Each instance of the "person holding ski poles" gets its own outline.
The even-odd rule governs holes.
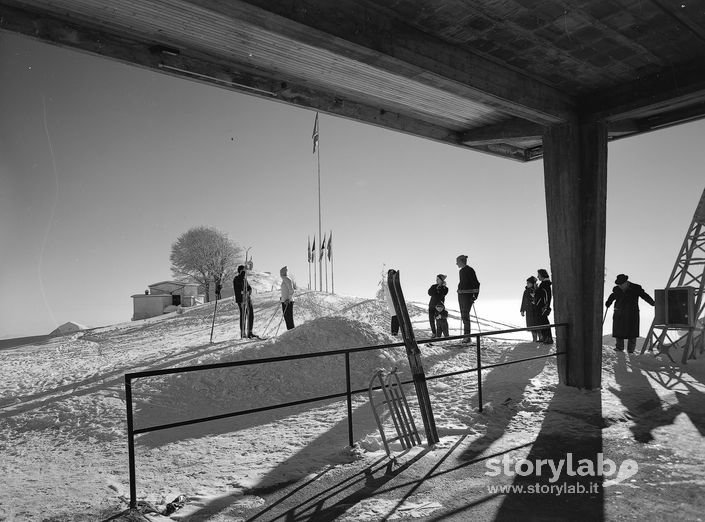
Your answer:
[[[428,290],[428,294],[430,298],[428,306],[429,310],[429,320],[431,328],[432,337],[440,337],[440,333],[437,332],[436,323],[436,317],[437,313],[436,308],[436,304],[444,304],[445,298],[448,292],[448,289],[446,285],[446,275],[442,274],[437,274],[436,281]]]
[[[294,328],[293,309],[294,303],[293,299],[294,293],[294,284],[288,276],[288,269],[286,265],[280,269],[280,274],[282,281],[280,291],[281,289],[281,294],[280,301],[282,306],[282,310],[287,329],[290,330]]]
[[[459,255],[456,259],[456,264],[459,269],[459,282],[457,291],[461,318],[463,326],[463,335],[470,336],[471,330],[470,313],[473,305],[479,294],[480,283],[473,268],[467,265],[468,255]],[[462,342],[467,343],[471,343],[471,337],[465,337]]]
[[[251,298],[251,288],[249,284],[245,279],[246,275],[245,265],[239,265],[237,268],[237,274],[233,280],[233,284],[235,299],[239,309],[240,315],[239,319],[241,338],[254,338],[253,332],[254,314]]]

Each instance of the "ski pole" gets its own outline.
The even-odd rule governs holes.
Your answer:
[[[274,306],[274,311],[267,322],[265,326],[263,331],[266,333],[269,327],[277,312],[277,308],[275,307]]]
[[[210,337],[210,344],[212,344],[214,325],[216,315],[217,311],[218,301],[217,295],[216,298],[213,315],[211,330]]]
[[[478,333],[482,333],[478,317],[476,311],[474,302],[473,300],[472,306],[473,314],[475,318],[478,329]]]
[[[282,316],[279,322],[274,336],[276,337],[278,334],[281,324],[284,319],[284,315],[286,312],[286,311],[288,308],[289,303],[287,301],[286,305],[282,311]]]
[[[607,307],[604,314],[602,321],[602,325],[604,326],[604,325],[608,311],[609,307]]]

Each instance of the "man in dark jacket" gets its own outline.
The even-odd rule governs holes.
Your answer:
[[[616,339],[616,350],[624,352],[624,340],[628,339],[628,353],[634,353],[636,345],[636,339],[639,335],[640,323],[638,300],[642,298],[653,307],[655,302],[643,289],[640,285],[628,281],[628,276],[620,273],[615,280],[616,285],[605,304],[607,308],[614,302],[613,323],[612,334]]]
[[[237,267],[238,273],[233,280],[234,295],[240,312],[240,317],[239,321],[241,336],[243,338],[254,338],[253,331],[254,313],[251,298],[251,287],[245,278],[246,272],[244,264]],[[247,316],[247,323],[245,323]],[[247,329],[245,326],[247,324]]]
[[[456,264],[459,269],[459,273],[458,298],[463,329],[463,335],[468,335],[471,333],[470,312],[475,301],[479,294],[480,284],[473,268],[467,265],[467,255],[459,255],[456,259]],[[471,337],[466,337],[462,342],[467,343],[471,342]]]
[[[431,286],[428,291],[428,295],[430,296],[429,305],[429,320],[433,337],[441,336],[440,332],[437,332],[436,323],[436,317],[437,313],[436,308],[436,304],[444,304],[445,298],[448,292],[445,280],[446,280],[446,275],[442,274],[438,274],[436,278],[436,283]]]
[[[547,270],[543,269],[537,269],[537,276],[540,283],[535,293],[535,302],[537,310],[537,318],[536,325],[547,325],[551,323],[547,316],[551,313],[552,292],[552,285]],[[553,344],[552,332],[549,327],[539,331],[539,343],[549,344]]]

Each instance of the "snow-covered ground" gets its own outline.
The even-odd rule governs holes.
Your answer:
[[[105,520],[125,510],[129,492],[124,373],[260,358],[398,342],[388,334],[389,319],[384,302],[301,291],[295,304],[295,330],[285,331],[276,294],[262,291],[255,296],[255,332],[270,339],[256,342],[239,339],[236,307],[231,299],[220,300],[211,341],[214,303],[155,318],[79,332],[0,350],[0,520]],[[366,394],[359,394],[353,399],[354,448],[348,446],[347,407],[345,399],[333,399],[138,435],[136,441],[137,496],[160,510],[177,496],[185,495],[187,502],[171,518],[207,520],[204,508],[220,498],[237,498],[229,510],[244,512],[266,502],[255,492],[270,491],[322,470],[381,458],[386,454]],[[705,368],[700,358],[682,367],[649,355],[625,357],[606,346],[603,359],[602,438],[617,442],[623,459],[633,452],[638,463],[645,446],[663,452],[662,476],[612,477],[614,484],[637,489],[645,482],[701,492],[704,484]],[[558,385],[555,358],[545,358],[485,371],[482,414],[477,410],[477,384],[473,373],[427,381],[443,449],[459,440],[485,440],[495,453],[522,443],[531,444],[539,432],[549,430],[569,436],[585,429],[574,416],[588,406],[584,397],[600,397],[600,391],[586,392]],[[141,379],[133,383],[135,429],[345,392],[344,357],[329,356],[264,365],[260,364]],[[398,367],[406,379],[410,375],[403,347],[351,354],[352,389],[366,389],[375,369]],[[475,350],[436,343],[421,346],[427,376],[476,367]],[[551,348],[504,337],[483,340],[483,365],[548,353]],[[346,520],[382,520],[385,516],[385,502],[369,500],[350,507]],[[424,306],[409,304],[418,339],[429,336]],[[406,509],[407,518],[426,515],[442,507],[440,502],[426,502],[423,509]],[[505,327],[481,320],[482,331]],[[548,406],[572,414],[546,416]],[[406,388],[413,412],[417,411],[412,387]],[[691,519],[687,510],[680,513],[680,519]]]

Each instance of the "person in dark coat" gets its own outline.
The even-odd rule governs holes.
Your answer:
[[[440,337],[440,333],[437,332],[436,325],[436,304],[444,304],[445,298],[448,292],[448,289],[446,285],[446,275],[442,274],[438,274],[436,278],[436,283],[431,286],[428,291],[430,298],[428,306],[429,308],[429,320],[431,327],[432,337]]]
[[[248,282],[245,289],[245,281],[246,271],[244,265],[239,265],[237,269],[238,273],[233,280],[233,284],[235,299],[240,312],[240,319],[239,319],[241,338],[254,338],[253,332],[254,314],[251,298],[251,287]],[[247,315],[247,324],[244,322]]]
[[[543,269],[537,269],[537,277],[540,282],[535,292],[534,302],[537,310],[537,320],[536,325],[547,325],[551,322],[548,317],[551,312],[552,292],[552,285],[547,270]],[[549,344],[553,344],[551,328],[546,328],[539,331],[539,343]]]
[[[620,273],[615,280],[616,285],[613,289],[605,304],[607,308],[614,302],[612,336],[616,338],[616,350],[624,352],[624,340],[628,339],[627,353],[634,353],[636,345],[636,339],[639,335],[640,323],[638,300],[641,298],[654,307],[655,302],[643,289],[640,285],[628,281],[628,276]]]
[[[521,315],[525,318],[527,327],[537,326],[538,311],[534,301],[536,288],[536,277],[530,276],[526,281],[526,285],[523,293],[520,310]],[[531,333],[533,342],[537,342],[539,339],[539,334],[537,330],[533,330]]]
[[[436,322],[437,337],[449,337],[449,330],[447,316],[448,318],[448,313],[443,303],[439,302],[435,307],[434,312],[434,318]]]
[[[468,335],[471,333],[470,312],[475,301],[479,294],[480,283],[473,268],[467,265],[467,255],[459,255],[456,259],[456,264],[459,269],[459,273],[458,298],[463,329],[463,335]],[[466,343],[471,342],[471,338],[467,337],[461,342]]]

